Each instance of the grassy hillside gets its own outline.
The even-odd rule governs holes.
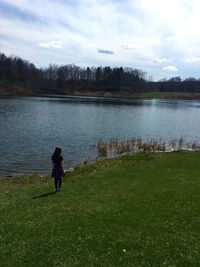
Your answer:
[[[137,93],[133,93],[121,91],[117,91],[114,93],[102,91],[82,91],[76,90],[71,93],[71,94],[75,96],[95,96],[114,97],[120,97],[140,99],[150,99],[154,98],[159,99],[174,99],[193,100],[197,99],[196,100],[200,99],[200,93],[177,92],[162,92],[156,91]]]
[[[8,179],[0,181],[0,266],[70,266],[100,266],[200,266],[200,241],[199,237],[200,231],[200,152],[175,152],[173,153],[142,153],[135,155],[100,161],[93,165],[80,167],[65,176],[61,193],[54,193],[53,182],[48,176],[33,175],[12,180]]]
[[[136,98],[147,99],[151,98],[164,99],[176,99],[191,100],[200,99],[200,93],[196,93],[178,92],[158,92],[154,91],[156,92],[148,92],[140,93],[136,94]]]
[[[15,85],[14,85],[10,83],[5,84],[5,83],[0,82],[0,96],[3,95],[21,95],[28,96],[33,94],[32,90],[29,88],[23,86]]]

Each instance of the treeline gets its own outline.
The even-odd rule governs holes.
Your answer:
[[[4,53],[0,53],[0,91],[11,93],[22,93],[27,94],[25,93],[39,92],[39,89],[41,77],[41,70],[35,67],[35,65],[29,62],[18,57],[14,56],[7,57]]]
[[[36,68],[33,64],[14,56],[8,57],[4,54],[0,54],[0,83],[5,86],[12,85],[16,88],[22,87],[31,89],[33,93],[56,93],[62,94],[71,93],[75,90],[102,91],[113,91],[111,92],[122,90],[133,92],[140,90],[144,90],[146,81],[146,73],[141,70],[129,68],[123,68],[97,67],[92,67],[82,68],[72,64],[60,66],[50,64],[47,68]]]
[[[46,91],[64,93],[73,93],[74,90],[85,91],[85,90],[92,91],[110,91],[112,92],[122,90],[135,91],[138,89],[142,90],[145,85],[145,73],[140,70],[129,68],[124,68],[96,67],[98,68],[92,67],[82,68],[75,65],[65,65],[63,66],[49,65],[49,67],[41,70],[42,74],[42,78],[41,80],[43,85],[41,89]]]
[[[195,93],[199,93],[200,91],[200,79],[197,79],[193,77],[189,77],[183,80],[182,81],[181,77],[177,76],[178,77],[173,77],[169,79],[163,79],[155,83],[156,84],[156,88],[158,88],[158,91],[165,92],[184,92]]]
[[[158,82],[153,82],[148,79],[147,73],[141,70],[132,68],[125,68],[121,67],[117,68],[112,68],[108,66],[104,67],[90,67],[84,68],[71,64],[59,66],[50,64],[47,68],[37,68],[34,64],[15,56],[11,56],[9,57],[2,53],[0,53],[0,92],[2,91],[6,93],[41,94],[49,93],[54,94],[72,94],[76,91],[81,91],[83,92],[88,91],[99,92],[124,93],[129,94],[138,92],[153,91],[182,92],[200,92],[200,80],[194,78],[190,78],[183,80],[179,77],[175,77],[168,79],[164,79]]]

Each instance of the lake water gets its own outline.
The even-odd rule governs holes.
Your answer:
[[[50,172],[51,168],[51,163],[50,158],[56,145],[62,147],[65,161],[65,168],[80,163],[86,156],[94,160],[97,154],[93,148],[98,139],[123,138],[128,139],[134,137],[164,139],[178,138],[182,137],[186,140],[191,141],[195,140],[199,142],[200,136],[200,101],[164,100],[138,100],[106,98],[98,98],[49,96],[47,97],[0,97],[0,104],[0,177],[24,173],[37,172]]]

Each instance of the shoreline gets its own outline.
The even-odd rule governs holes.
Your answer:
[[[128,153],[125,153],[113,155],[109,155],[105,157],[98,157],[96,160],[84,161],[76,165],[72,166],[67,169],[64,170],[65,175],[66,175],[73,172],[77,169],[79,169],[85,166],[89,166],[97,164],[99,162],[107,160],[112,160],[129,156],[131,157],[132,156],[142,154],[164,154],[183,153],[200,153],[200,150],[196,149],[184,149],[180,150],[176,149],[168,149],[170,150],[162,151],[136,151]],[[47,171],[41,172],[40,171],[28,172],[24,172],[20,174],[12,174],[0,177],[0,182],[9,179],[7,180],[12,180],[21,179],[29,177],[36,176],[43,178],[48,177],[50,178],[51,174],[51,170]]]
[[[200,100],[200,93],[196,93],[174,92],[158,92],[154,91],[148,92],[144,92],[131,94],[123,93],[117,92],[119,93],[101,92],[96,92],[86,91],[84,92],[75,90],[73,93],[67,94],[36,94],[31,94],[30,92],[27,94],[23,93],[15,94],[17,93],[12,93],[0,92],[0,97],[46,97],[44,96],[53,97],[83,97],[87,98],[91,97],[100,98],[111,98],[119,99],[140,100],[156,99],[177,100]]]

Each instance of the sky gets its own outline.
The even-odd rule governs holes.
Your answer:
[[[51,63],[59,65],[74,64],[82,67],[93,66],[129,67],[141,69],[147,72],[149,79],[157,80],[177,76],[182,78],[191,77],[200,78],[200,14],[200,0],[194,0],[41,0],[0,0],[0,51],[8,55],[16,55],[33,63],[38,67],[46,67]]]

